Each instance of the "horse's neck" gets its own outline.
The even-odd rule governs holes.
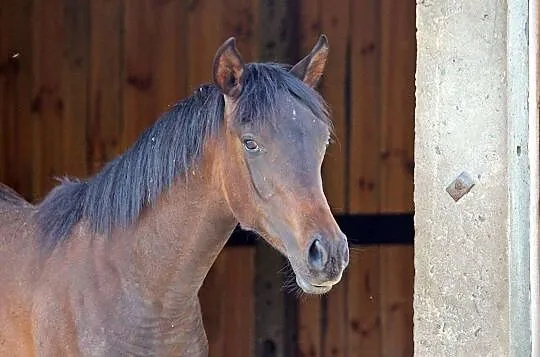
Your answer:
[[[113,261],[122,261],[121,273],[129,283],[134,283],[145,299],[159,301],[164,304],[164,308],[168,306],[167,298],[172,301],[196,297],[205,277],[235,226],[236,222],[219,188],[203,176],[191,174],[188,181],[176,184],[165,194],[161,197],[155,205],[144,212],[133,229],[122,233],[123,237],[116,237],[113,247]],[[132,244],[125,244],[131,240]]]

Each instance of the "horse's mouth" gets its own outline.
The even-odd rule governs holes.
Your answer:
[[[305,292],[303,293],[312,294],[318,294],[316,295],[324,294],[330,291],[332,288],[334,284],[332,283],[327,284],[323,285],[317,285],[309,283],[297,275],[296,276],[296,282],[299,287]]]

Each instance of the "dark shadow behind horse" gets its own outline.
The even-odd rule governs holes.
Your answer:
[[[114,356],[118,355],[157,356],[207,356],[207,345],[197,294],[211,266],[237,224],[256,232],[287,257],[295,273],[298,285],[305,293],[324,294],[339,281],[348,262],[347,240],[334,220],[323,192],[320,171],[331,129],[327,108],[323,100],[314,89],[323,72],[328,52],[327,37],[321,36],[311,53],[291,68],[274,64],[244,64],[232,37],[219,48],[214,59],[213,84],[203,86],[190,96],[170,109],[125,152],[88,180],[64,180],[37,205],[30,204],[6,186],[0,186],[0,356]]]

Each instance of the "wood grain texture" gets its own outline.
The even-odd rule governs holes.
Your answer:
[[[306,296],[298,300],[298,329],[297,333],[298,337],[297,354],[300,357],[315,357],[322,356],[321,347],[322,349],[321,339],[322,335],[321,326],[322,321],[321,312],[321,299],[316,297]]]
[[[30,104],[32,89],[32,77],[33,55],[32,39],[33,35],[32,22],[32,0],[7,0],[0,2],[0,158],[0,180],[24,195],[28,199],[32,199],[34,193],[32,180],[34,143],[32,139],[33,131],[33,123],[30,110]]]
[[[35,147],[33,151],[35,167],[34,174],[34,194],[39,197],[49,191],[54,185],[52,178],[63,170],[62,138],[58,134],[64,119],[64,105],[62,94],[63,49],[65,43],[66,29],[64,9],[65,0],[35,0],[33,10],[33,47],[34,51],[33,62],[33,85],[31,109],[35,123],[34,132]],[[58,50],[51,51],[52,47]]]
[[[90,3],[86,0],[66,0],[64,4],[65,28],[64,51],[62,76],[61,99],[60,103],[62,112],[61,134],[61,152],[63,160],[55,175],[67,175],[79,177],[85,177],[87,173],[87,126],[89,110],[88,98],[90,57]]]
[[[212,66],[214,57],[218,48],[230,35],[223,32],[223,20],[222,16],[224,9],[224,2],[220,1],[204,0],[189,1],[188,14],[188,26],[187,35],[189,38],[188,53],[187,51],[189,70],[187,77],[187,81],[188,91],[190,92],[198,88],[201,84],[211,82],[212,78]]]
[[[124,10],[124,49],[122,86],[123,98],[122,140],[121,151],[125,150],[133,144],[140,134],[156,120],[159,112],[155,107],[156,88],[157,84],[155,76],[158,69],[155,62],[154,46],[156,41],[156,15],[152,0],[131,0],[125,1]]]
[[[259,9],[259,0],[223,0],[222,33],[227,36],[234,36],[236,39],[237,46],[245,62],[253,62],[260,58],[259,44],[260,28],[259,23],[261,15]]]
[[[347,125],[348,121],[347,114],[348,99],[346,97],[346,91],[347,75],[346,66],[349,42],[349,0],[321,0],[320,4],[321,8],[320,14],[321,32],[328,36],[330,49],[325,72],[321,82],[320,89],[330,108],[335,131],[336,142],[329,146],[323,165],[322,173],[324,190],[333,212],[337,214],[347,212],[347,196],[348,192],[347,177],[347,148],[348,144]]]
[[[253,286],[255,263],[255,247],[229,247],[222,251],[207,277],[199,295],[201,299],[203,318],[209,342],[209,355],[218,357],[239,356],[252,356],[255,338],[255,310],[253,294]]]
[[[380,27],[380,9],[378,0],[363,0],[351,2],[351,18],[350,87],[351,105],[349,135],[349,212],[355,214],[380,212],[379,154],[380,106],[380,69],[379,65],[381,48]],[[378,357],[381,353],[380,309],[381,305],[379,260],[381,251],[385,247],[369,246],[351,250],[350,266],[347,272],[348,302],[348,356]]]
[[[381,5],[381,35],[382,39],[381,60],[381,128],[380,132],[381,172],[381,210],[386,213],[413,212],[414,126],[414,93],[410,88],[414,88],[415,54],[415,12],[414,3],[405,2],[397,0],[382,0]]]
[[[381,211],[386,212],[409,212],[413,210],[413,155],[414,133],[414,93],[411,88],[414,88],[415,51],[415,11],[413,3],[394,0],[382,0],[381,5],[381,35],[382,39],[381,62],[381,145]],[[381,251],[380,265],[381,279],[381,308],[382,356],[394,357],[412,356],[413,350],[412,321],[412,304],[414,271],[413,262],[413,246],[386,246]]]
[[[33,62],[33,95],[30,107],[35,121],[34,132],[35,145],[33,149],[35,166],[33,192],[36,197],[44,195],[56,184],[53,179],[59,176],[84,176],[86,172],[86,137],[88,72],[89,20],[88,2],[81,0],[68,1],[64,0],[43,1],[35,0],[33,10],[33,47],[34,51]],[[51,52],[51,48],[57,49]]]
[[[90,24],[90,68],[89,113],[87,125],[87,166],[90,174],[96,173],[109,161],[121,153],[123,111],[122,82],[123,54],[123,36],[124,12],[123,1],[93,0],[90,4],[91,17]]]
[[[155,98],[155,113],[160,114],[168,110],[171,105],[187,96],[189,92],[187,87],[188,61],[187,51],[188,47],[188,38],[186,34],[188,26],[187,20],[188,16],[187,6],[185,1],[174,0],[176,1],[169,1],[153,2],[152,12],[155,17],[153,41],[153,77],[156,84],[153,91]],[[156,41],[159,37],[162,41]]]

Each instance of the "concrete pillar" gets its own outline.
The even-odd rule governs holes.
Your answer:
[[[528,2],[524,0],[459,0],[451,1],[417,0],[417,41],[415,171],[415,272],[414,327],[415,356],[530,356],[531,350],[529,211],[530,185],[528,145]]]

